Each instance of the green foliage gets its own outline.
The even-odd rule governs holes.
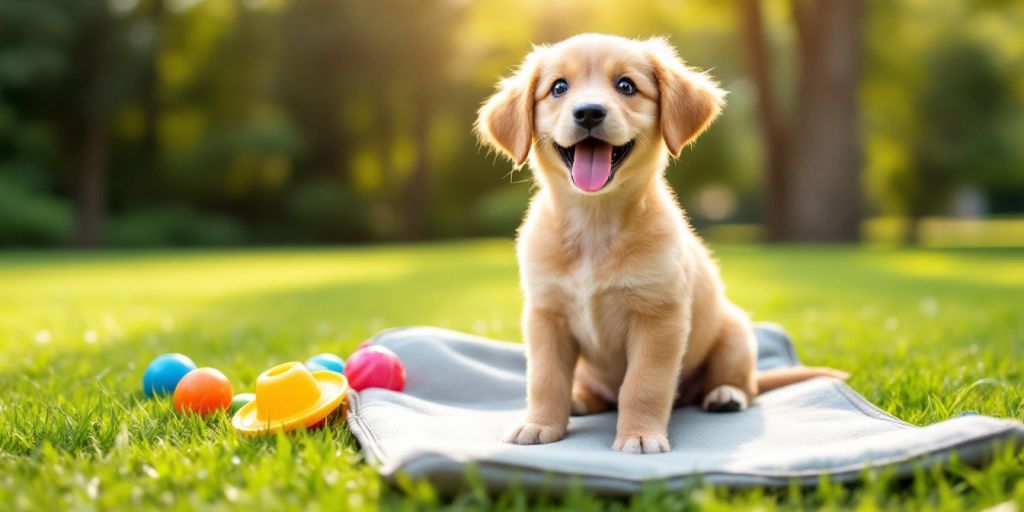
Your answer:
[[[226,217],[198,213],[186,207],[180,206],[167,206],[163,207],[152,207],[127,213],[114,220],[109,230],[109,243],[114,246],[125,247],[194,246],[225,246],[238,244],[244,240],[244,230],[236,221]]]
[[[493,236],[508,236],[514,233],[522,221],[528,205],[530,190],[530,183],[518,183],[499,190],[495,191],[482,198],[478,203],[475,218],[477,225],[478,234]]]
[[[11,178],[0,175],[0,244],[19,246],[46,246],[61,245],[68,242],[72,227],[71,210],[65,202],[57,198],[40,193]]]
[[[574,0],[563,2],[404,0],[365,2],[323,0],[201,1],[7,0],[0,7],[0,168],[18,167],[19,198],[69,210],[87,192],[83,184],[97,180],[112,227],[150,205],[179,204],[193,211],[216,211],[246,228],[243,239],[261,243],[384,240],[413,236],[462,236],[477,233],[508,233],[519,192],[507,191],[509,164],[482,151],[470,131],[477,106],[535,43],[550,43],[580,32],[599,31],[639,37],[667,35],[690,65],[710,71],[730,93],[724,117],[667,172],[685,204],[696,202],[706,187],[728,188],[738,207],[724,219],[704,219],[696,208],[693,217],[698,223],[759,221],[762,157],[747,59],[738,33],[738,5],[707,0],[680,3],[646,0],[629,3]],[[1024,212],[1024,152],[1017,143],[1024,134],[1024,82],[1021,26],[1024,4],[999,0],[873,1],[869,3],[862,101],[867,159],[866,181],[872,207],[884,214],[945,212],[952,189],[967,183],[984,191],[998,213]],[[765,15],[782,82],[791,83],[796,72],[789,1],[766,2]],[[85,179],[87,155],[99,155],[104,174]],[[67,239],[40,233],[37,243],[60,244]]]
[[[1015,112],[1014,97],[1006,79],[1002,77],[991,53],[983,47],[963,41],[953,41],[933,50],[926,67],[928,75],[935,77],[920,95],[918,108],[921,113],[921,126],[914,150],[915,178],[913,187],[907,191],[908,199],[919,214],[936,213],[935,209],[946,202],[953,186],[969,183],[991,186],[1011,187],[1024,182],[1024,171],[1018,171],[1024,155],[1009,138],[1004,136],[1006,126],[1019,112]]]
[[[1017,142],[1024,131],[1024,87],[1019,79],[1024,57],[1020,52],[1020,22],[1024,17],[1024,6],[1018,3],[996,1],[958,2],[944,0],[927,4],[908,2],[874,2],[867,40],[868,55],[863,98],[866,113],[867,179],[870,194],[882,212],[917,217],[948,212],[953,192],[966,185],[984,190],[994,212],[1005,213],[1018,210],[1020,203],[1014,200],[1024,189],[1024,148]],[[906,19],[915,19],[915,24],[907,29]]]
[[[519,340],[520,296],[511,242],[504,239],[484,242],[326,250],[193,251],[76,253],[26,252],[0,256],[0,510],[127,509],[417,509],[441,506],[450,509],[676,510],[799,509],[975,510],[1024,496],[1024,464],[1019,453],[1000,453],[993,465],[978,470],[955,465],[950,473],[920,472],[910,483],[898,482],[885,473],[865,473],[861,486],[729,491],[698,483],[684,492],[667,492],[656,484],[628,500],[606,500],[584,492],[569,479],[551,483],[567,493],[526,493],[516,485],[490,496],[471,473],[457,496],[444,498],[423,483],[403,478],[394,487],[380,480],[358,452],[342,421],[335,419],[326,430],[253,440],[239,437],[221,415],[206,421],[173,413],[169,399],[147,400],[140,395],[142,369],[157,354],[173,351],[189,354],[198,364],[222,369],[238,391],[250,391],[258,373],[274,364],[326,351],[346,355],[375,331],[396,325],[433,324],[507,340]],[[940,421],[968,411],[1024,420],[1021,359],[1024,355],[1024,321],[1019,298],[1024,281],[1024,254],[1020,250],[956,251],[736,246],[718,250],[730,295],[758,320],[778,321],[791,332],[805,363],[835,366],[852,372],[851,386],[888,412],[920,425]]]
[[[301,235],[303,239],[319,242],[328,242],[336,240],[365,240],[371,235],[369,230],[370,204],[366,199],[355,194],[336,181],[321,180],[300,185],[288,194],[288,215],[294,222],[293,226]]]

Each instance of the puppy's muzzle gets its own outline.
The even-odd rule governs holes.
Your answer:
[[[576,123],[580,126],[588,130],[592,129],[601,124],[607,115],[607,110],[603,105],[592,103],[583,103],[575,106],[573,110],[573,116]]]

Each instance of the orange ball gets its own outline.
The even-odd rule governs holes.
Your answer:
[[[190,371],[180,380],[175,389],[173,398],[175,407],[179,412],[194,412],[204,417],[216,411],[225,411],[229,409],[233,397],[232,386],[224,374],[217,369],[206,367]]]

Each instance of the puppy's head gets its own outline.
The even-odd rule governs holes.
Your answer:
[[[684,146],[696,138],[719,113],[725,94],[710,78],[685,66],[665,39],[634,40],[608,35],[585,34],[573,37],[555,45],[536,47],[513,75],[501,81],[498,90],[480,109],[476,129],[482,141],[502,152],[520,166],[530,157],[532,166],[545,185],[565,188],[585,194],[604,192],[628,183],[641,184],[649,180],[665,166],[667,155],[678,156]]]

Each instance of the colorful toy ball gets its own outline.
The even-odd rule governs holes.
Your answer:
[[[143,376],[143,391],[148,398],[160,394],[172,393],[181,379],[187,374],[196,368],[195,363],[185,355],[177,353],[170,353],[157,356],[147,367]]]
[[[347,378],[351,388],[360,391],[369,388],[383,388],[395,391],[403,391],[406,379],[406,374],[403,364],[396,354],[386,347],[371,345],[360,349],[350,356],[343,373]]]
[[[229,409],[229,413],[233,415],[240,409],[249,403],[255,400],[255,395],[252,393],[242,393],[234,396]]]
[[[339,374],[343,374],[344,366],[344,360],[336,355],[329,353],[321,353],[310,358],[303,364],[311,371],[320,371],[324,370],[328,371],[332,371]]]
[[[213,368],[201,368],[191,371],[181,379],[174,391],[174,406],[180,412],[193,412],[205,417],[214,412],[228,410],[232,404],[232,387],[229,381],[223,373]]]

